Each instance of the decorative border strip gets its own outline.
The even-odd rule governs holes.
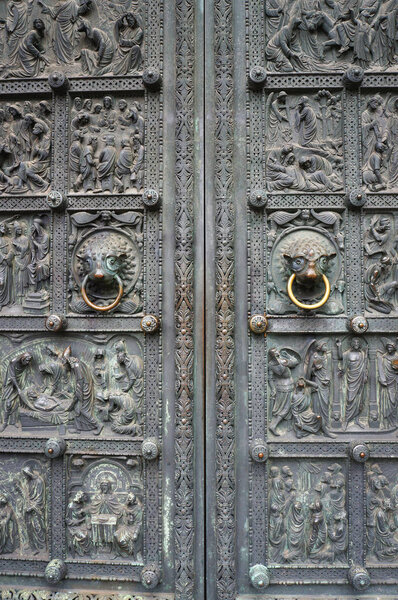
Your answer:
[[[195,586],[194,569],[194,446],[193,410],[194,390],[194,209],[194,69],[195,10],[197,5],[196,0],[176,0],[176,80],[175,91],[176,113],[176,186],[175,209],[175,357],[176,396],[175,401],[175,512],[174,532],[175,552],[175,580],[176,598],[180,600],[193,599]]]

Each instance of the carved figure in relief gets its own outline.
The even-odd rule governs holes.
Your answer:
[[[141,48],[143,40],[143,31],[137,15],[131,12],[122,15],[115,23],[115,38],[117,45],[117,49],[113,73],[115,75],[124,75],[139,71],[142,63],[142,53]]]
[[[293,428],[298,439],[306,436],[312,433],[318,433],[322,427],[322,417],[318,414],[314,413],[311,407],[311,396],[308,387],[316,388],[317,384],[301,378],[297,381],[291,401],[291,406],[293,421]]]
[[[34,471],[28,466],[22,469],[24,478],[20,484],[20,487],[23,498],[23,509],[30,547],[33,551],[34,555],[39,554],[42,549],[46,547],[45,507],[46,491],[46,485],[43,477],[38,471]]]
[[[8,498],[4,494],[0,494],[0,555],[13,553],[19,544],[18,527],[17,518]]]
[[[277,429],[278,425],[284,420],[291,421],[292,417],[291,412],[291,406],[292,396],[294,389],[294,381],[290,370],[299,364],[299,359],[287,351],[281,352],[273,347],[269,352],[269,362],[268,366],[270,371],[271,381],[272,414],[273,418],[269,426],[270,431],[275,435],[279,436]]]
[[[128,470],[116,461],[97,461],[84,468],[84,462],[74,474],[73,465],[69,485],[71,494],[65,518],[67,529],[68,550],[71,556],[81,556],[87,559],[126,559],[135,563],[143,563],[142,551],[143,541],[142,536],[143,518],[142,491],[142,477],[139,463]]]
[[[353,420],[359,427],[363,428],[360,418],[364,405],[365,399],[366,383],[368,379],[368,353],[367,346],[363,346],[359,338],[354,337],[351,341],[350,347],[347,351],[343,352],[340,340],[336,340],[338,355],[341,365],[341,376],[345,375],[346,388],[345,403],[345,427]]]
[[[384,351],[378,351],[378,379],[380,386],[380,397],[379,401],[380,407],[380,414],[382,421],[382,426],[387,427],[397,427],[398,409],[398,359],[397,344],[386,338],[382,338]]]
[[[135,437],[142,436],[143,414],[143,362],[140,355],[127,353],[126,341],[121,340],[107,349],[97,348],[87,352],[87,348],[80,352],[80,359],[72,355],[71,347],[57,349],[37,346],[19,354],[14,353],[9,361],[2,359],[6,367],[3,372],[4,381],[1,397],[1,423],[0,432],[13,425],[23,430],[41,427],[47,430],[51,427],[60,427],[64,436],[66,431],[72,434],[100,435],[105,427],[107,434],[129,435]],[[124,359],[120,357],[121,351],[116,349],[122,346],[124,350]],[[96,365],[94,371],[90,368],[93,358]],[[125,360],[127,366],[119,364],[121,360]]]
[[[273,563],[307,564],[326,563],[345,563],[347,546],[347,522],[345,488],[345,476],[337,463],[329,466],[322,473],[320,465],[301,462],[293,472],[287,464],[280,468],[274,465],[270,467],[269,518],[269,537],[270,559]],[[338,502],[331,499],[337,486],[338,488]],[[323,490],[321,498],[318,491],[321,485]],[[283,475],[284,470],[289,473]]]
[[[7,10],[6,28],[7,40],[7,59],[9,64],[13,64],[15,61],[19,45],[28,31],[29,25],[29,21],[33,6],[33,0],[13,0],[8,3]]]
[[[117,529],[114,533],[114,538],[117,549],[121,556],[131,557],[139,562],[143,561],[141,552],[142,544],[142,533],[143,511],[142,504],[134,493],[130,493],[127,498],[125,505],[122,507]]]
[[[331,375],[330,362],[330,353],[326,343],[322,341],[318,341],[314,340],[308,350],[304,361],[306,377],[315,384],[312,393],[312,402],[315,413],[321,416],[322,420],[323,430],[326,431],[329,423],[330,393],[330,379]]]
[[[328,71],[346,68],[353,63],[365,69],[372,68],[387,69],[394,66],[397,49],[395,36],[396,26],[396,7],[394,1],[386,2],[374,2],[369,8],[366,2],[346,2],[342,0],[297,0],[289,4],[273,2],[270,8],[266,7],[266,29],[268,69],[279,71]],[[277,32],[284,30],[282,57],[272,51],[276,41]],[[292,36],[292,30],[297,29]]]
[[[42,19],[37,18],[33,22],[33,29],[26,34],[19,46],[17,52],[15,59],[15,63],[9,66],[3,65],[3,77],[36,77],[40,75],[49,62],[45,55],[45,52],[43,48],[42,41],[45,35],[45,25]]]
[[[338,105],[340,100],[328,91],[322,89],[313,97],[303,96],[298,98],[281,92],[276,98],[273,92],[268,96],[266,107],[266,116],[268,127],[267,161],[266,165],[267,187],[268,191],[287,191],[291,190],[315,192],[328,190],[335,192],[343,189],[342,172],[342,133],[341,111]],[[333,129],[331,125],[331,117],[333,121]]]
[[[3,384],[1,401],[2,419],[2,424],[0,427],[0,432],[4,430],[9,424],[16,424],[19,420],[19,407],[22,397],[22,378],[25,370],[32,360],[32,354],[25,352],[14,358],[9,364],[5,376]]]
[[[77,555],[82,556],[89,553],[91,544],[90,535],[90,526],[88,520],[88,509],[84,492],[78,491],[68,505],[66,517],[65,521],[68,528],[69,540],[69,550],[73,556]]]
[[[78,28],[78,31],[84,33],[87,39],[94,46],[94,50],[85,48],[81,50],[82,69],[84,73],[88,75],[99,76],[103,75],[109,70],[109,66],[112,62],[114,54],[114,47],[112,42],[108,35],[103,31],[94,27],[93,28],[87,20],[83,19]]]
[[[398,555],[398,541],[396,525],[396,520],[398,508],[395,497],[393,493],[392,482],[384,475],[382,470],[379,465],[375,463],[367,466],[367,550],[368,560],[375,560],[379,562],[390,562],[397,559]]]
[[[74,192],[91,192],[124,193],[141,190],[143,185],[144,153],[144,147],[143,143],[145,123],[140,111],[142,106],[135,100],[129,107],[125,100],[119,100],[116,109],[114,98],[105,95],[102,104],[94,104],[85,102],[86,110],[82,109],[81,98],[75,98],[74,107],[78,112],[72,114],[72,141],[69,153],[69,159],[71,170],[71,186]],[[103,133],[99,139],[99,132]]]
[[[392,269],[392,259],[386,254],[380,257],[377,262],[371,264],[366,271],[365,276],[365,296],[367,300],[368,307],[384,314],[390,314],[394,307],[394,305],[391,301],[395,294],[398,287],[398,281],[391,281],[390,277]]]
[[[6,234],[7,230],[6,222],[0,222],[0,309],[12,303],[14,296],[12,269],[14,255],[11,240]]]

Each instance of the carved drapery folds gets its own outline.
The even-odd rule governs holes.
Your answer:
[[[131,1],[116,3],[105,0],[69,0],[58,2],[47,0],[8,0],[3,16],[0,34],[0,77],[5,78],[29,78],[45,76],[57,67],[68,75],[87,76],[101,76],[108,75],[121,76],[134,75],[142,71],[145,34],[144,29],[142,7]]]

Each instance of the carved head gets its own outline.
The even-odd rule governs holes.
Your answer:
[[[45,25],[42,19],[38,18],[35,18],[33,22],[33,27],[39,35],[40,37],[44,37],[45,27]]]
[[[325,248],[320,241],[312,239],[311,237],[303,236],[300,240],[296,239],[287,246],[283,255],[285,266],[289,276],[294,273],[296,276],[296,280],[299,285],[307,287],[313,287],[322,277],[328,270],[330,262],[337,254],[330,251]]]
[[[105,286],[113,283],[116,275],[124,279],[128,279],[130,270],[133,266],[134,258],[132,249],[123,238],[118,236],[117,233],[110,232],[103,235],[97,241],[95,237],[89,237],[80,249],[77,257],[79,261],[79,269],[80,273],[83,277],[87,275],[90,281],[98,283]]]

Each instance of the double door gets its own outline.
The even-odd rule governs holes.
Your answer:
[[[395,2],[296,0],[237,1],[155,0],[7,0],[0,5],[0,596],[6,600],[202,600],[320,600],[392,600],[398,595],[398,389],[397,308],[398,88]]]

